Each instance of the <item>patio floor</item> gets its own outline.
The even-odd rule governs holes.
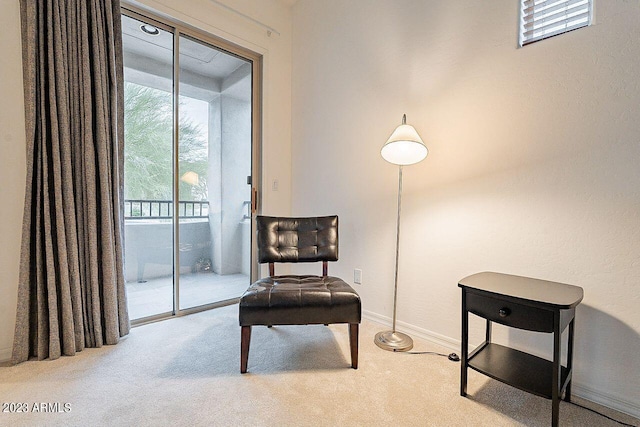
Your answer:
[[[210,272],[201,272],[197,273],[180,274],[180,308],[185,309],[240,297],[250,284],[249,275],[240,274],[220,275]],[[129,316],[133,320],[162,313],[171,312],[173,308],[173,281],[172,276],[150,279],[143,283],[133,282],[126,282]]]

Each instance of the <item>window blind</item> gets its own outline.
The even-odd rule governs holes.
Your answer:
[[[592,0],[521,0],[521,14],[520,47],[528,44],[582,27],[590,25],[592,12]]]

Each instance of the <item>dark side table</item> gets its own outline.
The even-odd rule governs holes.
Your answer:
[[[468,367],[497,380],[520,389],[552,400],[552,426],[558,426],[559,416],[559,402],[564,391],[564,400],[570,401],[571,395],[572,366],[575,308],[583,298],[583,289],[576,286],[518,276],[489,272],[482,272],[460,279],[459,286],[462,290],[462,346],[460,395],[466,396]],[[491,326],[493,322],[520,329],[553,334],[553,360],[549,361],[530,354],[491,342]],[[469,312],[486,319],[486,330],[485,341],[470,353],[468,352]],[[566,366],[561,366],[561,334],[568,325],[567,354]]]

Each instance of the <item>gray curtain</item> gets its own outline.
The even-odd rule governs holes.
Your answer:
[[[86,347],[99,347],[105,344],[116,344],[129,330],[123,269],[123,80],[120,0],[21,0],[22,37],[27,146],[27,175],[16,326],[12,362],[19,363],[31,357],[55,359],[62,355],[72,355]]]

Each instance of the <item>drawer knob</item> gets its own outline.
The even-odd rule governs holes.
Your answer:
[[[505,307],[506,308],[501,308],[499,311],[499,316],[503,318],[508,316],[510,313],[511,312],[510,309]]]

